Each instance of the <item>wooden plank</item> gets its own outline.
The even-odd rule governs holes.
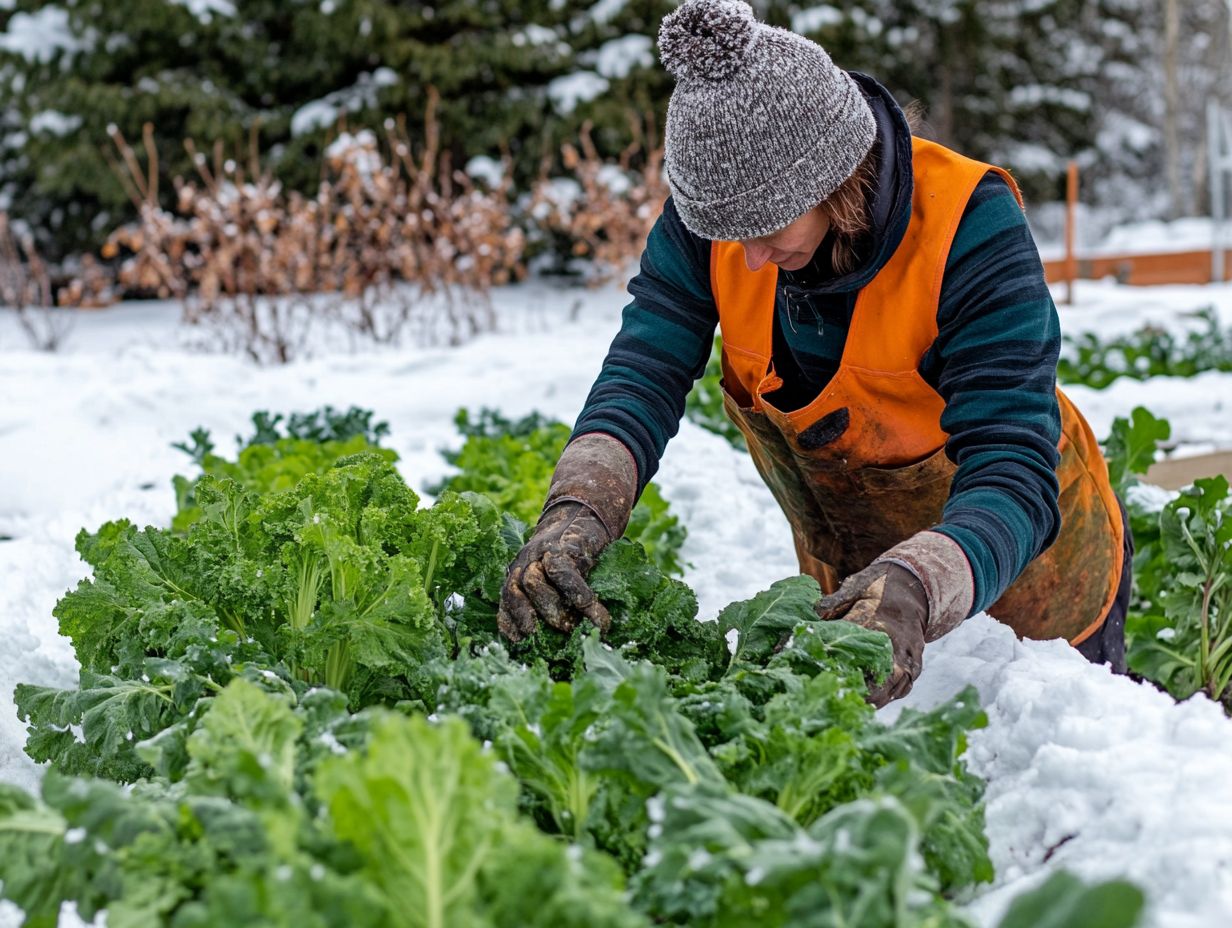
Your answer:
[[[1077,276],[1082,279],[1101,279],[1111,275],[1122,283],[1139,286],[1170,284],[1206,284],[1212,282],[1212,253],[1210,249],[1192,251],[1149,254],[1115,255],[1079,258],[1077,265]],[[1044,261],[1046,279],[1050,284],[1066,281],[1066,260]]]
[[[1164,460],[1152,465],[1146,476],[1146,481],[1171,490],[1179,489],[1193,482],[1195,479],[1223,474],[1232,480],[1232,451],[1222,451],[1208,454]]]

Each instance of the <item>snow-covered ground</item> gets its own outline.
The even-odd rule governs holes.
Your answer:
[[[169,446],[200,424],[227,450],[232,435],[248,432],[251,411],[363,405],[390,423],[404,474],[419,488],[448,470],[438,451],[459,442],[450,418],[459,406],[494,406],[513,416],[536,410],[572,422],[602,361],[627,297],[614,288],[583,292],[534,283],[493,294],[502,330],[459,347],[332,351],[284,367],[258,368],[233,357],[192,351],[170,305],[128,305],[80,317],[61,354],[33,353],[8,313],[0,314],[0,641],[0,780],[35,787],[40,773],[22,752],[24,728],[16,719],[10,692],[17,681],[72,686],[76,672],[69,643],[58,636],[51,610],[58,597],[86,574],[72,547],[77,530],[123,516],[142,524],[166,524],[174,510],[171,475],[188,468],[188,458]],[[1225,924],[1232,909],[1232,723],[1202,698],[1179,706],[1152,690],[1088,665],[1061,643],[1019,643],[1003,625],[978,617],[927,650],[925,673],[907,703],[930,706],[970,681],[979,687],[991,721],[972,737],[968,756],[974,770],[988,780],[988,827],[999,881],[972,901],[969,910],[983,924],[993,924],[1009,898],[1060,866],[1089,877],[1126,875],[1147,889],[1153,927],[1194,928]],[[705,617],[797,570],[786,524],[748,459],[720,439],[685,420],[655,479],[690,531],[684,554]],[[1181,454],[1231,446],[1232,374],[1209,374],[1190,380],[1119,381],[1106,391],[1070,390],[1099,435],[1137,403],[1171,419]],[[1060,308],[1066,331],[1128,332],[1144,323],[1185,326],[1188,312],[1214,304],[1225,324],[1232,324],[1232,286],[1132,289],[1109,283],[1081,282],[1076,306]]]

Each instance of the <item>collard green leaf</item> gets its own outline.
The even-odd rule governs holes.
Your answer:
[[[0,897],[15,903],[25,911],[27,928],[54,928],[58,921],[61,902],[74,897],[77,874],[63,865],[62,854],[66,828],[63,817],[17,787],[0,783]]]
[[[433,725],[424,720],[389,717],[377,723],[366,753],[331,759],[321,764],[316,779],[317,794],[328,806],[336,835],[354,844],[363,861],[366,878],[381,890],[388,919],[413,928],[461,928],[482,925],[478,876],[516,806],[516,783],[497,772],[493,755],[484,753],[459,721]]]
[[[969,686],[951,700],[930,711],[905,710],[891,727],[871,726],[860,739],[863,750],[886,763],[876,775],[877,785],[900,800],[916,819],[922,836],[922,853],[946,892],[993,879],[994,873],[988,850],[982,802],[983,783],[968,773],[960,758],[966,749],[968,731],[986,726],[988,720],[980,705],[977,691]]]
[[[770,659],[768,666],[790,668],[792,672],[811,676],[820,673],[838,674],[854,681],[870,679],[880,681],[891,671],[893,662],[893,648],[888,636],[845,621],[820,621],[816,619],[799,624],[794,630],[788,645]]]
[[[1137,482],[1137,476],[1145,474],[1153,463],[1158,445],[1170,437],[1171,427],[1167,420],[1154,417],[1146,408],[1140,406],[1133,409],[1130,420],[1119,417],[1114,420],[1108,439],[1104,442],[1105,454],[1113,487],[1121,496],[1130,485]]]
[[[962,924],[945,903],[930,892],[927,876],[917,868],[919,832],[911,815],[894,800],[861,800],[840,806],[804,830],[770,804],[742,795],[722,796],[698,788],[676,788],[666,793],[652,815],[662,827],[651,844],[645,869],[633,880],[635,898],[651,915],[671,923],[729,928],[744,925],[886,928],[920,928]]]
[[[666,673],[660,668],[645,662],[630,664],[591,637],[585,643],[587,669],[601,689],[611,688],[611,705],[600,723],[596,724],[593,738],[585,756],[587,765],[597,771],[620,775],[647,788],[656,789],[682,782],[692,783],[725,784],[723,777],[697,736],[692,724],[680,711],[670,689]]]
[[[107,924],[121,928],[145,928],[149,926],[238,924],[294,928],[299,925],[339,928],[344,925],[376,926],[383,924],[378,897],[364,882],[334,870],[334,850],[318,841],[315,846],[321,857],[314,859],[285,838],[296,833],[300,818],[290,806],[271,816],[215,796],[202,796],[156,783],[140,784],[128,791],[100,781],[61,778],[52,771],[44,782],[45,801],[64,818],[66,828],[58,865],[74,877],[63,894],[87,920],[106,908]]]
[[[506,829],[479,876],[481,896],[491,925],[525,928],[649,928],[650,922],[630,907],[624,896],[623,875],[610,857],[576,845],[565,846],[544,836],[527,823],[515,822]]]
[[[208,712],[186,743],[191,761],[184,776],[188,788],[203,795],[221,795],[259,805],[284,806],[291,802],[296,768],[296,740],[304,724],[284,701],[262,691],[246,680],[236,678],[211,702]]]
[[[571,683],[552,683],[537,675],[506,676],[496,684],[489,704],[507,723],[496,743],[503,759],[525,789],[537,795],[544,803],[556,830],[581,842],[586,834],[591,805],[600,786],[600,776],[583,766],[581,759],[593,726],[607,708],[610,699],[596,681],[583,677]]]
[[[135,744],[163,730],[184,716],[206,692],[206,681],[195,677],[174,661],[147,661],[148,670],[139,681],[81,671],[79,689],[63,690],[19,684],[14,695],[20,718],[30,724],[26,752],[38,762],[51,761],[61,772],[96,775],[125,782],[144,776],[148,769],[134,750]],[[78,740],[71,728],[80,725],[82,740]]]
[[[978,691],[969,685],[952,699],[929,711],[905,709],[891,726],[884,726],[879,723],[870,726],[861,739],[862,748],[890,761],[906,760],[924,770],[939,774],[950,774],[960,765],[959,757],[965,752],[967,731],[986,727],[988,720],[981,706]]]
[[[772,698],[765,706],[760,719],[749,723],[737,737],[711,750],[726,775],[741,791],[776,804],[786,814],[804,826],[834,806],[867,792],[871,784],[873,764],[862,755],[855,736],[872,720],[873,710],[865,701],[862,689],[855,689],[833,674],[822,674],[802,680],[799,686]]]
[[[1016,898],[1000,922],[998,928],[1105,928],[1132,928],[1140,924],[1145,901],[1142,891],[1126,881],[1110,881],[1089,886],[1067,872],[1062,871],[1055,874],[1037,888]]]
[[[815,579],[802,575],[777,581],[767,590],[746,601],[734,603],[723,609],[718,616],[718,624],[725,637],[733,629],[738,635],[732,664],[747,663],[764,663],[776,649],[783,645],[797,626],[817,619],[814,607],[820,596],[820,588]]]
[[[380,891],[387,923],[428,928],[503,925],[595,925],[632,928],[646,924],[624,906],[618,872],[610,863],[579,849],[575,863],[568,848],[531,828],[516,816],[517,783],[497,768],[495,757],[480,746],[457,719],[434,725],[421,718],[384,717],[376,722],[366,751],[322,762],[316,780],[317,794],[327,803],[335,833],[353,844],[362,861],[362,878]]]
[[[656,831],[642,869],[632,878],[631,887],[637,906],[659,922],[707,926],[721,924],[730,904],[723,898],[728,889],[744,882],[747,870],[753,866],[759,847],[768,840],[790,840],[802,834],[789,818],[772,805],[754,797],[702,788],[672,788],[649,800],[649,817]]]

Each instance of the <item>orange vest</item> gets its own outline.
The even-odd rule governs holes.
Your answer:
[[[740,242],[713,242],[711,256],[711,284],[720,319],[726,410],[747,437],[753,459],[792,524],[802,571],[814,575],[827,591],[902,539],[939,523],[956,467],[943,452],[947,436],[939,424],[945,401],[918,373],[919,363],[938,335],[936,318],[947,257],[966,204],[980,179],[991,169],[1004,178],[1022,204],[1017,185],[1005,170],[965,157],[935,143],[913,137],[913,210],[905,236],[886,265],[858,294],[844,352],[835,376],[808,406],[784,413],[765,398],[783,384],[772,369],[772,337],[778,267],[768,263],[755,273],[748,270]],[[1028,638],[1064,637],[1077,645],[1099,627],[1114,600],[1122,569],[1124,528],[1102,455],[1089,426],[1067,397],[1058,390],[1062,424],[1059,467],[1061,529],[1057,541],[1035,560],[988,611]]]

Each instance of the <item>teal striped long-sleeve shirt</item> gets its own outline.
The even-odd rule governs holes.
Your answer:
[[[1056,472],[1061,421],[1055,391],[1060,335],[1057,314],[1022,210],[1007,184],[991,171],[979,184],[966,206],[947,260],[937,316],[939,335],[920,363],[920,374],[946,401],[940,424],[948,436],[946,452],[957,468],[941,524],[934,528],[958,542],[972,566],[975,588],[973,612],[987,608],[1056,537],[1060,523]],[[677,432],[687,394],[708,360],[718,318],[709,283],[710,242],[688,232],[669,199],[647,242],[620,328],[575,427],[574,435],[600,431],[620,439],[634,454],[642,487],[650,480],[669,439]],[[892,253],[909,216],[910,183],[900,183],[910,168],[909,130],[892,98],[870,79],[860,76],[878,116],[882,143],[897,136],[899,144],[882,144],[875,228],[863,267],[838,277],[822,266],[823,247],[812,265],[797,273],[780,272],[775,324],[775,369],[787,383],[788,397],[775,396],[779,408],[794,408],[813,400],[837,370],[858,291]]]

